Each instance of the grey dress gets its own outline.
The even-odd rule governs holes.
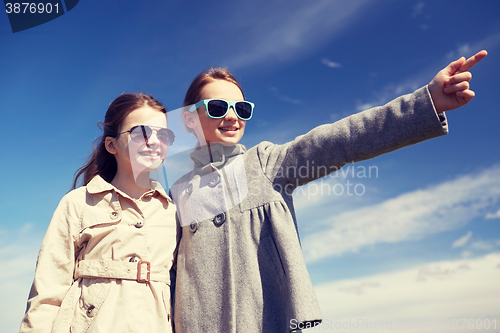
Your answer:
[[[248,150],[239,145],[227,147],[218,144],[196,150],[190,155],[195,164],[193,170],[177,181],[170,189],[176,202],[182,229],[182,237],[178,248],[174,320],[176,332],[289,332],[298,327],[305,327],[321,322],[321,311],[305,263],[299,240],[292,198],[294,188],[335,171],[348,163],[364,160],[447,133],[446,116],[442,113],[436,113],[426,86],[411,94],[400,97],[381,107],[377,107],[351,116],[334,123],[320,126],[288,143],[281,145],[263,142]]]

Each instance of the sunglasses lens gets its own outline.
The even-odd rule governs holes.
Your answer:
[[[158,130],[157,134],[159,141],[168,146],[170,146],[174,143],[175,137],[174,133],[170,130],[165,128],[161,128],[163,129]]]
[[[220,118],[224,117],[228,110],[228,103],[222,100],[212,100],[208,102],[208,112],[211,117],[216,118]]]
[[[132,128],[130,132],[130,137],[132,141],[137,142],[137,143],[146,142],[149,137],[151,136],[152,130],[147,126],[137,126],[133,128]]]
[[[236,104],[236,111],[238,115],[241,119],[246,120],[250,119],[252,115],[252,106],[250,103],[246,102],[239,102],[237,103]]]

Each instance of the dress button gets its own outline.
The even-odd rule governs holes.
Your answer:
[[[112,219],[116,219],[118,216],[119,215],[118,212],[113,211],[110,215],[111,220]]]
[[[212,179],[209,182],[209,186],[211,187],[215,187],[218,183],[219,185],[220,179],[220,175],[216,174],[217,175],[214,175]]]
[[[198,224],[196,223],[198,222],[193,221],[192,223],[191,221],[190,228],[193,233],[196,232]]]
[[[90,317],[94,317],[96,315],[97,311],[98,310],[94,307],[96,306],[91,305],[87,310],[87,316]]]
[[[138,221],[135,225],[136,228],[142,228],[144,224],[142,221]]]
[[[189,196],[192,192],[193,190],[193,184],[191,183],[189,183],[186,190],[186,192]]]
[[[214,217],[213,222],[216,226],[220,226],[221,225],[225,222],[226,218],[226,214],[225,213],[221,213]]]

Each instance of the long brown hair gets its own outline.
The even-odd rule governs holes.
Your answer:
[[[229,71],[227,68],[211,67],[211,68],[197,75],[191,84],[186,94],[184,99],[183,106],[186,106],[194,104],[200,101],[200,95],[201,91],[205,85],[216,80],[224,80],[232,83],[236,85],[240,90],[244,98],[244,94],[242,90],[240,85],[236,79]]]
[[[147,106],[165,113],[167,112],[165,106],[151,96],[146,94],[140,93],[136,94],[130,93],[123,93],[110,104],[105,116],[104,122],[97,123],[104,133],[97,139],[93,147],[93,151],[86,164],[76,171],[72,187],[72,190],[76,188],[79,179],[83,174],[83,185],[87,185],[96,175],[100,175],[106,182],[111,182],[117,171],[117,165],[115,157],[106,150],[105,143],[106,137],[116,138],[118,134],[122,124],[126,117],[133,111],[145,106]]]

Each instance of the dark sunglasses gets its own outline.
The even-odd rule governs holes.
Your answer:
[[[153,132],[156,131],[156,135],[159,141],[163,144],[170,146],[174,143],[175,139],[174,133],[169,129],[161,127],[150,126],[146,125],[140,125],[132,127],[129,131],[122,132],[117,135],[118,136],[125,133],[130,133],[130,137],[132,141],[139,143],[143,142],[147,142],[150,138]]]
[[[247,120],[251,119],[253,113],[254,103],[246,101],[236,101],[232,102],[220,99],[205,99],[195,104],[191,107],[189,111],[193,111],[200,107],[201,105],[205,105],[206,110],[209,117],[216,119],[222,118],[226,116],[228,112],[230,107],[232,107],[238,117],[243,120]]]

